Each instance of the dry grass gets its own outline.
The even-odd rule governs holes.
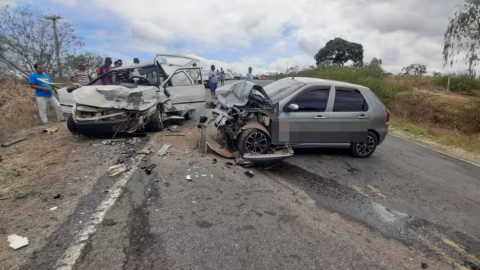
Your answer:
[[[0,79],[0,141],[3,141],[10,137],[9,135],[18,131],[24,128],[30,127],[40,122],[38,114],[38,109],[33,89],[29,88],[26,82],[21,82],[21,81],[9,78]]]

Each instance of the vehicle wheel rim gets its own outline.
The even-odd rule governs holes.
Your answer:
[[[247,151],[247,153],[252,153],[259,154],[264,153],[267,148],[267,145],[268,141],[266,135],[260,132],[256,132],[251,134],[247,137],[245,144],[245,147]]]
[[[358,154],[364,156],[368,155],[372,153],[375,147],[375,141],[373,137],[372,136],[368,136],[367,138],[367,142],[361,143],[357,143],[356,149],[357,149]]]

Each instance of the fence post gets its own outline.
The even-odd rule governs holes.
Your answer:
[[[450,91],[450,89],[451,77],[449,76],[448,78],[447,91]]]

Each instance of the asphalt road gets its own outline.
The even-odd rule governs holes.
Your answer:
[[[348,151],[329,149],[297,149],[295,155],[270,170],[253,170],[255,177],[247,177],[243,168],[227,165],[227,161],[211,154],[202,158],[194,148],[196,144],[196,129],[188,126],[197,122],[193,119],[183,125],[185,137],[167,137],[163,132],[151,135],[149,143],[157,151],[165,143],[172,144],[171,153],[164,157],[153,155],[144,163],[157,165],[151,174],[147,175],[141,170],[134,172],[118,201],[106,215],[93,237],[86,242],[86,246],[74,269],[421,269],[426,265],[431,269],[480,269],[480,168],[390,135],[369,159],[356,159],[349,156]],[[72,238],[63,235],[78,233],[69,228],[81,218],[75,212],[50,239],[45,249],[36,254],[23,269],[51,269]],[[97,191],[84,200],[99,202]],[[204,112],[200,106],[196,114],[197,118]],[[77,212],[89,212],[83,205]],[[271,81],[259,81],[262,86]],[[188,174],[194,182],[185,179]]]

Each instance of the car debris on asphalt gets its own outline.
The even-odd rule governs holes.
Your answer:
[[[56,199],[61,199],[62,197],[62,195],[60,194],[55,195],[53,198]]]
[[[160,150],[158,151],[158,155],[161,156],[165,156],[168,152],[169,148],[170,150],[171,145],[169,144],[164,144]]]
[[[217,159],[214,158],[212,161],[212,164],[216,164],[217,163]]]
[[[144,172],[145,170],[146,174],[151,174],[152,170],[156,167],[156,164],[152,164],[148,165],[146,168],[145,166]]]
[[[16,250],[26,246],[29,244],[29,241],[27,237],[22,237],[16,234],[13,234],[8,236],[8,241],[10,244],[9,246],[14,249]]]
[[[60,129],[57,127],[50,127],[45,129],[44,128],[43,133],[51,134],[55,133]]]
[[[27,139],[27,137],[21,137],[16,139],[15,139],[9,142],[5,143],[0,146],[3,148],[5,148],[18,143],[23,141]]]
[[[253,171],[246,171],[245,174],[246,175],[250,177],[253,177],[254,175]]]
[[[53,207],[48,210],[53,211],[59,208],[56,206],[54,207]]]
[[[186,180],[193,182],[193,180],[190,175],[187,175],[186,178]]]
[[[113,142],[110,140],[105,140],[101,142],[103,143],[101,144],[106,145],[113,145]]]
[[[137,152],[137,154],[141,154],[148,155],[152,152],[150,149],[151,148],[145,148]]]
[[[180,127],[181,126],[175,125],[171,126],[167,129],[173,132],[180,132],[182,131]]]
[[[165,134],[165,136],[185,136],[185,134],[181,133],[174,133],[170,134]]]
[[[121,163],[123,164],[120,164],[112,166],[109,168],[110,176],[115,176],[123,172],[127,169],[125,164]]]

